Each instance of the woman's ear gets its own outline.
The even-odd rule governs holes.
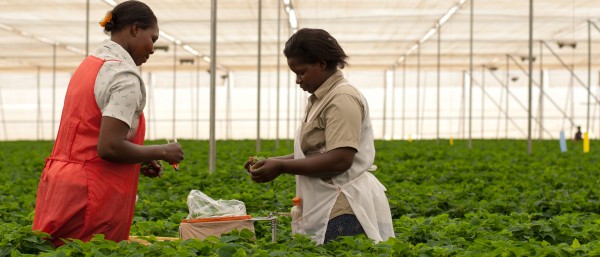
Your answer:
[[[321,71],[325,71],[327,68],[327,62],[325,60],[321,60],[320,59],[319,64]]]
[[[133,23],[135,24],[132,24],[130,28],[130,32],[133,37],[136,37],[140,29],[140,28],[137,23]]]

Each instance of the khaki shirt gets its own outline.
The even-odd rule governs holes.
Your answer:
[[[301,134],[301,149],[308,158],[312,154],[323,153],[341,147],[351,147],[357,151],[361,135],[361,125],[364,118],[364,106],[362,102],[360,93],[352,87],[347,85],[348,83],[344,78],[342,72],[339,70],[330,77],[310,96],[306,109],[306,113],[303,122]],[[352,210],[345,195],[340,194],[330,214],[330,220],[342,214],[353,214]],[[333,180],[329,179],[322,179],[328,183],[333,184]]]

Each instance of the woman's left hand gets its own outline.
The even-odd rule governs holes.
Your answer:
[[[271,159],[265,159],[267,160],[262,160],[251,166],[249,170],[251,178],[256,182],[261,183],[269,182],[273,180],[283,173],[283,160]]]
[[[143,175],[147,177],[161,177],[163,173],[163,166],[161,162],[160,161],[152,160],[154,161],[146,162],[142,163],[140,170]]]

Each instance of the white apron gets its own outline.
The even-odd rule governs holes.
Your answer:
[[[342,174],[332,178],[333,185],[325,182],[320,178],[296,175],[296,195],[302,199],[302,219],[299,232],[311,236],[316,243],[323,244],[330,213],[340,193],[345,194],[353,211],[368,237],[377,242],[383,241],[394,236],[391,214],[388,201],[385,194],[386,188],[378,181],[376,177],[366,170],[373,164],[374,155],[373,136],[367,103],[361,94],[365,115],[361,128],[361,136],[359,148],[351,168]],[[306,158],[301,148],[301,131],[305,124],[311,122],[320,106],[333,91],[342,86],[351,86],[344,82],[331,89],[323,98],[319,105],[311,108],[311,111],[297,132],[294,144],[294,159]],[[362,167],[357,171],[356,166]]]

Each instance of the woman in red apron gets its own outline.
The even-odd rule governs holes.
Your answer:
[[[128,239],[134,211],[139,173],[153,178],[163,175],[159,159],[175,164],[183,160],[182,147],[176,143],[163,145],[143,146],[145,131],[145,120],[142,112],[145,105],[145,88],[137,67],[146,61],[153,52],[153,45],[159,35],[157,20],[151,9],[146,4],[136,1],[126,1],[117,6],[99,23],[112,38],[103,42],[102,46],[84,60],[72,76],[67,90],[58,133],[51,155],[47,160],[39,182],[33,228],[50,234],[52,243],[56,246],[64,244],[63,240],[71,238],[88,242],[96,234],[103,234],[107,240],[119,241]],[[140,163],[149,163],[140,170]]]

